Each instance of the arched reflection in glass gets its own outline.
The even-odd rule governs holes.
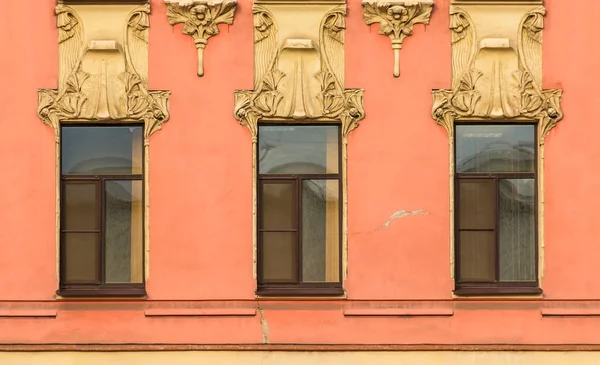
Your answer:
[[[139,289],[143,291],[143,126],[74,126],[66,125],[61,128],[61,295],[119,295],[120,291]]]
[[[259,130],[258,157],[259,185],[259,263],[259,293],[282,294],[288,293],[293,294],[303,290],[305,294],[341,294],[340,265],[340,191],[339,126],[284,126],[260,125]]]
[[[484,125],[458,124],[455,131],[456,229],[457,288],[490,288],[533,287],[537,285],[536,195],[537,191],[536,172],[536,146],[535,125]]]

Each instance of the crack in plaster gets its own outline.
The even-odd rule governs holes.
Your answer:
[[[393,220],[406,217],[412,215],[429,215],[429,213],[421,209],[417,210],[410,211],[402,210],[398,210],[393,213],[392,214],[386,222],[379,228],[377,230],[385,228],[388,228]]]
[[[260,322],[262,333],[262,340],[263,344],[269,344],[269,330],[268,323],[261,308],[257,308],[260,316]]]

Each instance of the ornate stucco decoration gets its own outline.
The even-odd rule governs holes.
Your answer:
[[[438,124],[447,130],[449,138],[450,174],[454,175],[454,126],[456,121],[503,122],[538,122],[538,236],[540,247],[540,278],[543,272],[543,233],[544,145],[547,135],[563,117],[561,106],[562,89],[542,89],[542,36],[545,12],[541,0],[462,0],[452,2],[450,9],[450,21],[452,52],[452,88],[447,90],[434,90],[432,115]],[[450,191],[451,200],[450,209],[453,216],[454,186],[451,178]],[[450,235],[454,238],[454,227],[450,226]],[[451,225],[455,222],[451,216]]]
[[[256,183],[256,145],[259,120],[295,123],[327,123],[342,124],[342,178],[346,195],[347,137],[365,116],[363,105],[363,89],[346,89],[344,79],[344,45],[346,6],[344,1],[336,0],[305,1],[300,0],[257,0],[253,5],[254,23],[254,90],[236,90],[234,114],[241,124],[250,130],[252,140],[254,183]],[[253,229],[256,230],[256,189],[254,184],[253,194]],[[347,204],[344,198],[343,211],[343,227],[347,225]],[[343,229],[344,262],[346,262],[346,229]],[[253,238],[256,277],[256,231]]]
[[[182,23],[184,24],[182,31],[183,33],[192,37],[197,48],[198,62],[198,66],[197,75],[201,78],[204,74],[203,57],[203,53],[209,38],[219,34],[218,24],[233,24],[234,14],[237,4],[237,0],[164,0],[168,7],[168,19],[171,25]]]
[[[59,77],[57,89],[40,89],[38,95],[38,114],[42,121],[52,127],[58,136],[60,122],[144,121],[146,140],[169,119],[169,91],[153,91],[148,89],[148,34],[150,6],[146,4],[140,6],[132,5],[75,5],[69,6],[60,3],[55,10],[59,32]],[[104,17],[102,24],[94,21],[94,17]]]
[[[450,28],[452,32],[452,90],[433,90],[433,117],[452,137],[454,120],[468,118],[496,120],[516,119],[539,120],[540,143],[543,143],[546,135],[562,118],[561,102],[562,90],[556,89],[542,90],[542,35],[545,10],[543,6],[526,5],[514,0],[510,5],[499,5],[492,2],[486,6],[479,4],[470,5],[466,0],[460,5],[452,5],[450,9]]]
[[[396,78],[400,76],[400,52],[405,38],[412,35],[414,24],[429,24],[430,19],[433,6],[433,0],[363,0],[362,4],[364,11],[364,18],[367,25],[371,25],[375,23],[380,23],[379,34],[387,36],[390,38],[394,55],[394,70],[393,74]]]
[[[144,123],[145,229],[145,248],[148,255],[148,203],[149,138],[155,132],[161,129],[163,124],[169,120],[169,105],[170,91],[148,89],[148,37],[150,5],[139,0],[105,3],[98,1],[64,0],[59,2],[55,10],[57,18],[59,68],[57,89],[39,89],[38,94],[38,115],[43,122],[54,129],[56,140],[56,232],[57,254],[59,256],[60,225],[60,125],[70,123],[90,124],[113,123]],[[146,277],[149,268],[146,264]]]

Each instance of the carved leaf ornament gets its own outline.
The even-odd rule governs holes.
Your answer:
[[[526,12],[520,23],[515,47],[500,40],[483,40],[478,44],[492,44],[484,57],[484,48],[478,48],[477,36],[471,19],[468,13],[460,7],[451,6],[450,28],[452,32],[453,72],[455,83],[452,90],[434,90],[432,115],[438,124],[446,128],[452,138],[454,120],[465,118],[500,119],[515,119],[522,118],[538,120],[540,132],[540,144],[544,144],[544,138],[563,117],[561,106],[562,90],[556,89],[544,90],[541,86],[542,77],[541,72],[543,18],[545,14],[544,8],[540,6]],[[490,52],[497,52],[498,57],[502,54],[505,58],[513,52],[518,69],[506,77],[508,86],[501,83],[483,83],[483,78],[486,74],[479,68],[486,65]],[[496,75],[487,75],[486,80],[498,79]],[[504,95],[503,101],[497,102],[498,95]],[[493,62],[502,62],[500,59]]]
[[[125,28],[125,41],[123,49],[113,41],[102,41],[111,46],[113,52],[118,52],[125,65],[124,71],[116,76],[117,84],[106,85],[100,80],[107,77],[108,67],[115,65],[104,66],[100,75],[93,75],[83,70],[82,66],[85,58],[93,49],[83,44],[83,23],[73,8],[59,3],[56,9],[57,25],[59,32],[59,61],[61,66],[58,89],[41,89],[38,94],[38,115],[43,122],[58,132],[61,121],[99,121],[103,120],[120,121],[136,121],[143,120],[145,124],[145,137],[146,141],[152,133],[162,128],[162,124],[169,120],[169,103],[170,91],[150,91],[147,87],[147,49],[150,7],[147,3],[135,9],[127,17]],[[89,94],[91,91],[112,95],[118,93],[103,105],[92,105],[92,100],[98,100],[97,94],[91,99]],[[100,112],[101,108],[107,108],[107,115]],[[119,90],[123,90],[123,94],[118,94]]]

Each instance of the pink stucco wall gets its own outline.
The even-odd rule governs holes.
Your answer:
[[[600,282],[597,278],[600,256],[595,254],[600,237],[599,185],[595,168],[600,152],[600,144],[594,141],[600,129],[595,117],[595,82],[600,79],[600,52],[593,46],[598,33],[593,25],[600,16],[600,4],[593,0],[581,0],[578,8],[563,0],[548,0],[544,36],[544,88],[563,88],[564,119],[548,136],[545,148],[545,271],[542,283],[544,299],[452,299],[453,282],[450,276],[448,134],[431,119],[431,90],[450,87],[450,43],[448,0],[437,0],[430,26],[416,25],[414,34],[405,41],[401,56],[401,78],[391,77],[393,56],[389,40],[365,25],[359,0],[349,0],[346,39],[346,86],[364,88],[366,118],[348,139],[349,276],[345,282],[347,300],[254,300],[255,281],[252,277],[252,172],[250,133],[233,118],[233,90],[252,88],[253,52],[251,1],[239,0],[234,26],[221,26],[221,35],[211,38],[205,56],[205,77],[195,77],[196,58],[193,40],[168,24],[163,0],[153,0],[150,33],[150,88],[171,90],[171,120],[150,139],[150,265],[147,300],[101,301],[56,301],[55,190],[55,144],[52,130],[36,117],[38,88],[55,88],[57,83],[57,34],[54,13],[55,0],[36,0],[26,12],[18,2],[6,2],[0,15],[0,104],[2,112],[0,151],[0,312],[8,315],[21,310],[34,316],[42,310],[58,310],[56,318],[0,318],[0,343],[261,343],[267,324],[269,343],[506,344],[600,343],[596,318],[542,318],[541,308],[548,306],[579,308],[600,308]],[[231,316],[148,317],[143,312],[148,308],[177,308],[229,308]],[[360,317],[344,316],[344,308],[411,307],[406,313],[446,314],[446,316]],[[396,220],[386,229],[377,230],[395,210],[423,210],[429,213]],[[239,308],[258,308],[263,315],[243,316]]]

